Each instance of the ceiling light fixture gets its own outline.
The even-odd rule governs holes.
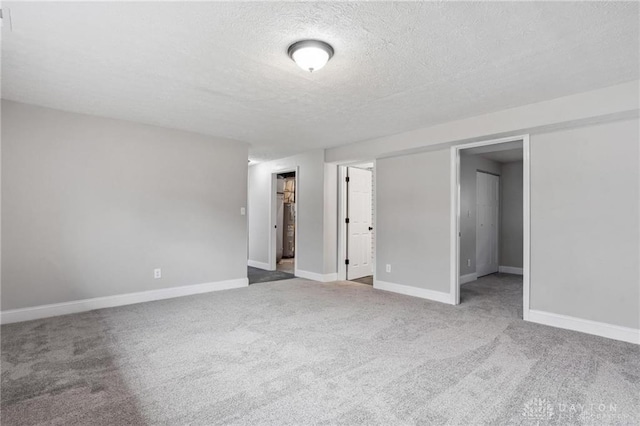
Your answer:
[[[288,55],[301,69],[311,72],[316,71],[325,66],[329,59],[333,56],[334,52],[333,47],[323,41],[315,40],[302,40],[291,45],[288,49]]]

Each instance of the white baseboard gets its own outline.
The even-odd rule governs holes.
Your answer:
[[[320,274],[312,272],[301,270],[295,270],[294,276],[307,279],[322,282],[330,282],[337,281],[337,273],[324,274]]]
[[[626,327],[599,322],[542,311],[534,310],[529,310],[528,321],[549,326],[576,331],[608,338],[636,344],[640,344],[640,330]]]
[[[477,277],[477,273],[471,273],[469,274],[468,274],[460,276],[459,281],[460,285],[477,280],[478,276]]]
[[[271,268],[269,264],[268,263],[260,262],[252,260],[248,260],[248,266],[257,268],[265,270],[271,270]]]
[[[324,274],[324,282],[333,282],[338,281],[338,276],[337,271],[336,273]]]
[[[503,266],[499,266],[499,272],[502,273],[507,273],[512,274],[523,275],[523,268],[519,267]]]
[[[238,279],[175,287],[132,293],[94,298],[25,308],[2,311],[0,315],[0,323],[5,324],[76,313],[99,309],[133,304],[217,291],[244,287],[248,287],[248,278]]]
[[[453,304],[452,295],[449,293],[419,288],[410,286],[387,282],[378,280],[374,280],[373,289],[383,290],[411,296],[430,300],[448,304]]]

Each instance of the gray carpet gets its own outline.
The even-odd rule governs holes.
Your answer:
[[[248,266],[248,278],[249,284],[263,283],[296,278],[293,274],[281,271],[270,271],[252,267]]]
[[[334,424],[461,424],[638,424],[640,420],[640,353],[635,345],[524,322],[518,318],[521,308],[521,278],[496,274],[463,286],[462,305],[455,307],[373,289],[367,285],[345,282],[325,284],[296,279],[245,288],[2,326],[2,425],[87,425]]]

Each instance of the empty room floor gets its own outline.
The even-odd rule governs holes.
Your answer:
[[[454,424],[638,424],[640,420],[640,356],[636,345],[520,321],[522,283],[520,277],[505,274],[486,277],[462,287],[462,304],[457,307],[373,289],[368,285],[346,282],[320,283],[298,279],[268,283],[250,287],[2,326],[2,425],[167,424]]]

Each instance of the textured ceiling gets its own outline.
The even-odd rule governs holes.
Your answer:
[[[6,22],[2,31],[2,96],[8,99],[66,110],[159,125],[250,142],[252,159],[271,159],[315,148],[335,146],[633,80],[639,78],[639,6],[636,2],[526,3],[513,2],[441,3],[313,3],[230,3],[113,3],[3,2],[3,9],[11,9],[12,32]],[[312,74],[302,71],[287,57],[286,49],[294,40],[317,37],[334,45],[336,54],[324,69]]]

